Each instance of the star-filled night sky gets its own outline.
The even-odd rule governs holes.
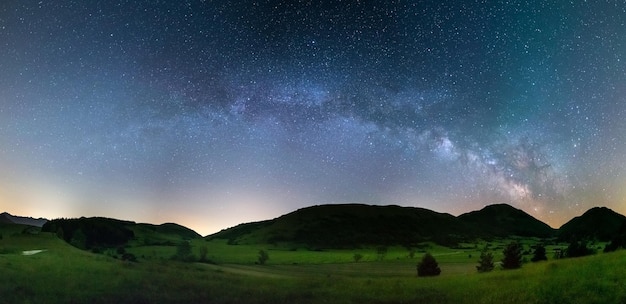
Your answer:
[[[305,206],[330,203],[359,203],[423,207],[456,215],[494,203],[510,203],[554,227],[594,206],[605,206],[626,214],[626,4],[622,1],[357,1],[221,1],[199,0],[173,1],[4,1],[0,2],[0,209],[15,214],[48,217],[105,216],[151,223],[178,222],[206,235],[243,222],[272,218]]]

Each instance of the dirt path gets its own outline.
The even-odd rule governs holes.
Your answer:
[[[27,256],[34,255],[45,251],[47,250],[29,250],[27,251],[22,251],[22,255]]]

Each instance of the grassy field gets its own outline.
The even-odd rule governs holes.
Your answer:
[[[201,248],[206,247],[208,256],[215,264],[175,262],[169,259],[177,250],[172,246],[141,246],[141,241],[126,250],[140,258],[138,263],[125,262],[102,254],[96,254],[74,248],[49,233],[22,234],[23,226],[5,225],[0,227],[0,303],[186,303],[191,302],[214,303],[488,303],[626,303],[626,251],[574,259],[553,260],[537,263],[527,263],[519,270],[495,270],[490,273],[478,274],[475,269],[480,250],[486,243],[468,244],[456,249],[433,245],[416,252],[414,258],[410,258],[408,249],[401,247],[390,247],[382,260],[374,249],[311,251],[299,248],[245,245],[229,245],[223,240],[206,241],[199,239],[191,241],[194,254],[198,256]],[[417,278],[415,266],[425,250],[432,253],[440,264],[442,271],[441,277]],[[257,252],[261,249],[266,250],[270,255],[267,265],[256,265]],[[498,260],[501,254],[501,247],[507,240],[489,242]],[[46,250],[33,255],[22,255],[26,250]],[[357,263],[352,259],[355,253],[363,254],[363,259]],[[524,244],[533,245],[537,240],[525,239]]]

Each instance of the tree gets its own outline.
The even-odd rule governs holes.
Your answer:
[[[83,231],[82,229],[75,230],[70,241],[71,245],[80,249],[87,249],[87,237]]]
[[[494,266],[493,259],[493,254],[485,248],[481,252],[480,257],[478,261],[479,265],[477,266],[476,267],[478,272],[488,272],[492,270],[493,270]]]
[[[566,256],[571,258],[572,257],[579,257],[588,255],[593,254],[595,253],[593,249],[587,247],[587,242],[583,240],[584,241],[581,241],[573,240],[570,244],[566,250]]]
[[[417,274],[419,277],[428,276],[435,276],[440,275],[441,271],[436,260],[435,259],[430,253],[426,253],[418,264],[417,267]]]
[[[268,259],[269,261],[269,256],[267,252],[263,250],[259,250],[258,255],[258,262],[260,265],[264,265],[265,264]]]
[[[200,261],[203,262],[207,262],[208,260],[207,261],[208,248],[206,246],[202,246],[200,249]]]
[[[173,258],[176,260],[187,262],[193,261],[192,248],[192,247],[189,241],[181,241],[177,246],[177,250],[175,255]]]
[[[522,245],[517,242],[512,242],[507,245],[503,251],[504,257],[502,261],[502,267],[505,269],[516,269],[521,267],[522,263]]]
[[[363,257],[361,254],[357,253],[355,253],[353,257],[353,258],[355,262],[359,262]]]
[[[532,262],[536,262],[540,261],[547,260],[546,251],[546,250],[543,244],[539,244],[535,246],[535,250],[534,251],[533,256],[531,259]]]

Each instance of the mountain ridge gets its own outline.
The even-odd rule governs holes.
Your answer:
[[[502,237],[511,235],[545,237],[552,237],[556,230],[521,210],[505,204],[491,205],[480,210],[467,213],[456,217],[447,213],[441,213],[418,207],[404,207],[393,205],[384,206],[357,204],[339,204],[337,205],[319,205],[302,208],[274,219],[257,222],[245,223],[226,229],[206,237],[208,239],[223,238],[234,244],[273,243],[295,243],[314,248],[335,248],[382,244],[411,246],[425,241],[429,241],[450,246],[468,239]]]
[[[7,212],[4,212],[0,214],[0,222],[18,224],[33,226],[38,227],[42,227],[48,220],[44,218],[37,218],[21,216],[16,216],[11,214]]]

